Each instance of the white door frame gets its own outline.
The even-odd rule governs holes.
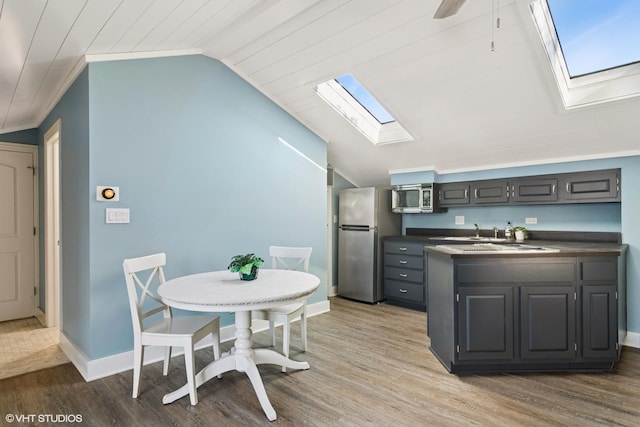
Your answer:
[[[34,300],[34,313],[38,313],[39,295],[39,256],[39,240],[38,233],[34,233],[33,256],[33,267],[36,292]],[[33,145],[17,143],[0,142],[0,149],[8,151],[30,153],[33,157],[33,164],[38,166],[38,147]],[[33,192],[34,201],[33,199],[33,215],[35,227],[39,224],[38,191],[37,166],[34,167]]]
[[[327,296],[333,296],[333,290],[333,233],[333,186],[327,186]]]
[[[61,327],[61,309],[60,305],[61,293],[60,232],[60,144],[61,120],[59,119],[44,133],[44,189],[45,219],[44,223],[45,291],[45,326],[50,327]]]

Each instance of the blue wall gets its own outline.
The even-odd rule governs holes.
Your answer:
[[[67,298],[69,289],[80,294],[82,309],[69,307],[65,301],[63,312],[64,333],[78,326],[84,333],[74,333],[70,338],[91,360],[132,349],[131,321],[122,269],[122,259],[165,251],[168,258],[167,277],[226,268],[232,255],[253,251],[267,259],[269,245],[301,245],[314,247],[310,270],[323,281],[310,303],[326,300],[327,251],[326,240],[326,174],[319,166],[326,166],[326,146],[323,141],[218,61],[202,56],[183,57],[92,63],[82,76],[88,76],[88,103],[80,103],[74,112],[61,111],[63,102],[50,114],[47,124],[61,116],[63,125],[62,139],[63,207],[63,235],[76,219],[81,230],[76,231],[83,253],[71,252],[63,239],[63,298]],[[89,135],[78,153],[69,153],[65,124],[75,114],[87,113],[86,122],[77,124],[78,130],[88,125]],[[130,208],[131,224],[105,224],[106,207]],[[120,202],[96,202],[95,188],[99,185],[119,186]],[[68,325],[79,318],[67,312],[87,310],[82,325]],[[222,313],[222,325],[233,324],[233,314]],[[316,165],[282,143],[281,138],[311,159]],[[74,181],[73,194],[69,194],[69,180]],[[78,213],[67,207],[81,205]]]
[[[28,130],[6,133],[0,135],[0,141],[5,142],[18,143],[32,145],[38,145],[38,129],[28,129]]]
[[[90,235],[89,220],[89,204],[87,198],[90,191],[89,180],[90,173],[89,160],[89,74],[86,68],[71,86],[39,128],[40,153],[45,152],[42,148],[45,133],[58,118],[62,118],[61,124],[60,163],[61,170],[60,183],[61,222],[60,227],[61,239],[61,318],[63,327],[62,331],[76,346],[87,355],[90,346],[91,332],[89,273],[91,268],[89,246]],[[44,231],[44,173],[40,173],[40,229]],[[40,271],[44,273],[44,238],[40,238]],[[40,274],[41,307],[45,310],[44,301],[44,274]],[[44,155],[40,155],[40,171],[44,170]]]
[[[403,231],[407,228],[457,228],[473,230],[473,223],[478,223],[481,229],[490,229],[495,226],[503,230],[508,220],[514,225],[524,225],[525,217],[536,217],[539,224],[526,226],[529,230],[570,231],[597,231],[622,232],[622,241],[630,246],[627,257],[628,313],[628,327],[631,332],[640,333],[640,260],[640,228],[638,224],[638,212],[640,212],[640,193],[637,186],[640,181],[640,156],[596,160],[571,162],[512,168],[439,175],[431,171],[391,175],[391,185],[426,182],[438,182],[442,183],[472,180],[490,179],[582,171],[621,168],[621,193],[622,203],[612,203],[541,206],[516,206],[451,208],[445,213],[433,214],[403,215]],[[457,214],[465,217],[465,225],[455,225],[454,221]]]

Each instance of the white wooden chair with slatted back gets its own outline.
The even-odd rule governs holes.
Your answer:
[[[288,358],[289,353],[290,331],[290,323],[299,316],[301,320],[301,335],[304,351],[307,351],[307,324],[306,301],[289,304],[286,304],[263,310],[254,310],[251,316],[255,319],[269,320],[270,331],[272,338],[272,344],[275,348],[276,343],[275,332],[275,323],[280,321],[283,325],[283,354]],[[269,254],[272,259],[272,268],[275,269],[302,270],[308,273],[312,247],[293,247],[269,246]],[[286,367],[282,366],[282,372],[286,372]]]
[[[124,260],[123,266],[129,299],[133,326],[134,348],[133,399],[138,397],[141,371],[144,357],[144,347],[152,345],[165,346],[165,353],[163,369],[163,375],[167,375],[169,370],[172,347],[184,347],[185,366],[191,404],[196,405],[198,400],[195,382],[194,359],[194,345],[207,336],[211,336],[213,343],[214,359],[220,358],[219,317],[209,315],[173,316],[170,308],[161,301],[151,290],[152,285],[156,284],[161,285],[165,280],[163,268],[166,264],[166,253],[157,254]],[[162,317],[154,321],[148,318],[158,313],[162,313]],[[144,276],[148,273],[147,278],[141,280],[140,276]]]

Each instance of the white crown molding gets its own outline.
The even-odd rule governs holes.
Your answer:
[[[85,55],[85,59],[86,63],[116,61],[121,60],[144,59],[153,58],[182,56],[195,55],[202,55],[202,49],[184,49],[182,50],[156,51],[135,52],[125,53],[99,54],[89,54]]]

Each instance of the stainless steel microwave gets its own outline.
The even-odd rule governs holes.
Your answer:
[[[434,212],[433,184],[410,184],[406,185],[397,185],[392,187],[392,212],[397,213],[430,213]]]

